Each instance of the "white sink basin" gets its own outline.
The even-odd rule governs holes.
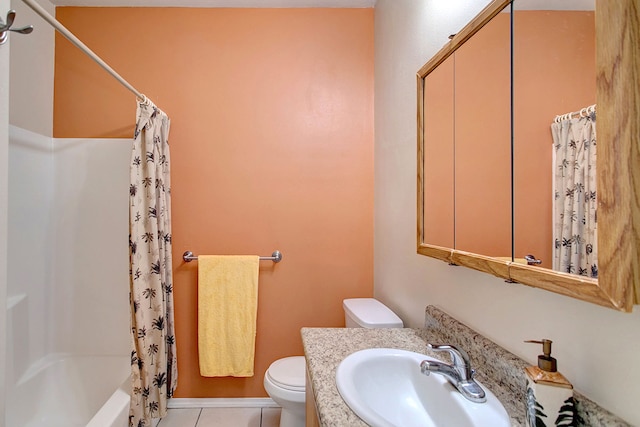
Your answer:
[[[474,403],[465,398],[441,375],[433,373],[428,376],[421,373],[420,364],[423,360],[437,360],[421,354],[397,349],[375,348],[356,352],[345,358],[337,368],[336,381],[339,392],[346,403],[360,418],[372,427],[419,427],[438,426],[442,427],[489,426],[493,427],[510,426],[509,416],[500,402],[485,386],[487,400],[483,403]]]

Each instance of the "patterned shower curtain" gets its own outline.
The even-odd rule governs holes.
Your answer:
[[[554,144],[553,157],[554,172],[553,233],[554,247],[553,270],[597,278],[598,274],[597,253],[597,204],[596,181],[596,146],[595,111],[585,116],[557,121],[551,125]]]
[[[170,163],[168,139],[170,123],[168,116],[146,99],[138,104],[136,126],[130,168],[130,302],[132,349],[131,356],[132,384],[129,423],[131,427],[151,426],[151,418],[166,416],[167,401],[172,395],[177,383],[177,365],[174,330],[172,287],[170,186]]]

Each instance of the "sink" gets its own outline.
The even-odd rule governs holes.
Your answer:
[[[475,403],[464,398],[446,378],[437,374],[425,375],[421,373],[420,364],[423,360],[438,360],[418,353],[397,349],[375,348],[356,352],[348,356],[339,364],[336,374],[336,383],[340,394],[349,407],[364,421],[372,427],[380,427],[477,426],[507,427],[511,425],[507,412],[493,393],[483,386],[487,399],[485,403]]]

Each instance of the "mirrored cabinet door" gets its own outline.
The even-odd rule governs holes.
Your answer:
[[[511,67],[510,6],[503,11],[494,17],[455,52],[455,166],[455,249],[494,257],[512,259],[511,201]]]
[[[595,50],[595,16],[593,0],[542,3],[538,0],[515,0],[513,4],[514,82],[514,234],[515,258],[522,260],[527,254],[533,254],[540,262],[539,267],[590,277],[597,277],[597,255],[595,227],[595,172],[595,112],[586,110],[596,102]],[[560,119],[553,125],[556,117],[571,112],[579,113]],[[552,125],[557,129],[556,142],[552,133]]]
[[[424,79],[424,87],[423,100],[424,144],[423,157],[424,183],[423,216],[424,220],[423,241],[436,246],[451,248],[455,247],[454,207],[454,75],[455,55],[451,55]]]

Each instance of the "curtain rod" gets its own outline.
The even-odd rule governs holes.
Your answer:
[[[593,104],[578,111],[566,113],[567,114],[558,115],[555,117],[554,122],[558,123],[562,121],[571,119],[572,118],[582,117],[586,117],[591,114],[596,112],[596,104]]]
[[[142,94],[137,90],[96,54],[50,14],[34,0],[21,0],[32,9],[73,44],[86,54],[130,91],[136,95],[140,101],[145,101],[147,100],[146,96]]]

